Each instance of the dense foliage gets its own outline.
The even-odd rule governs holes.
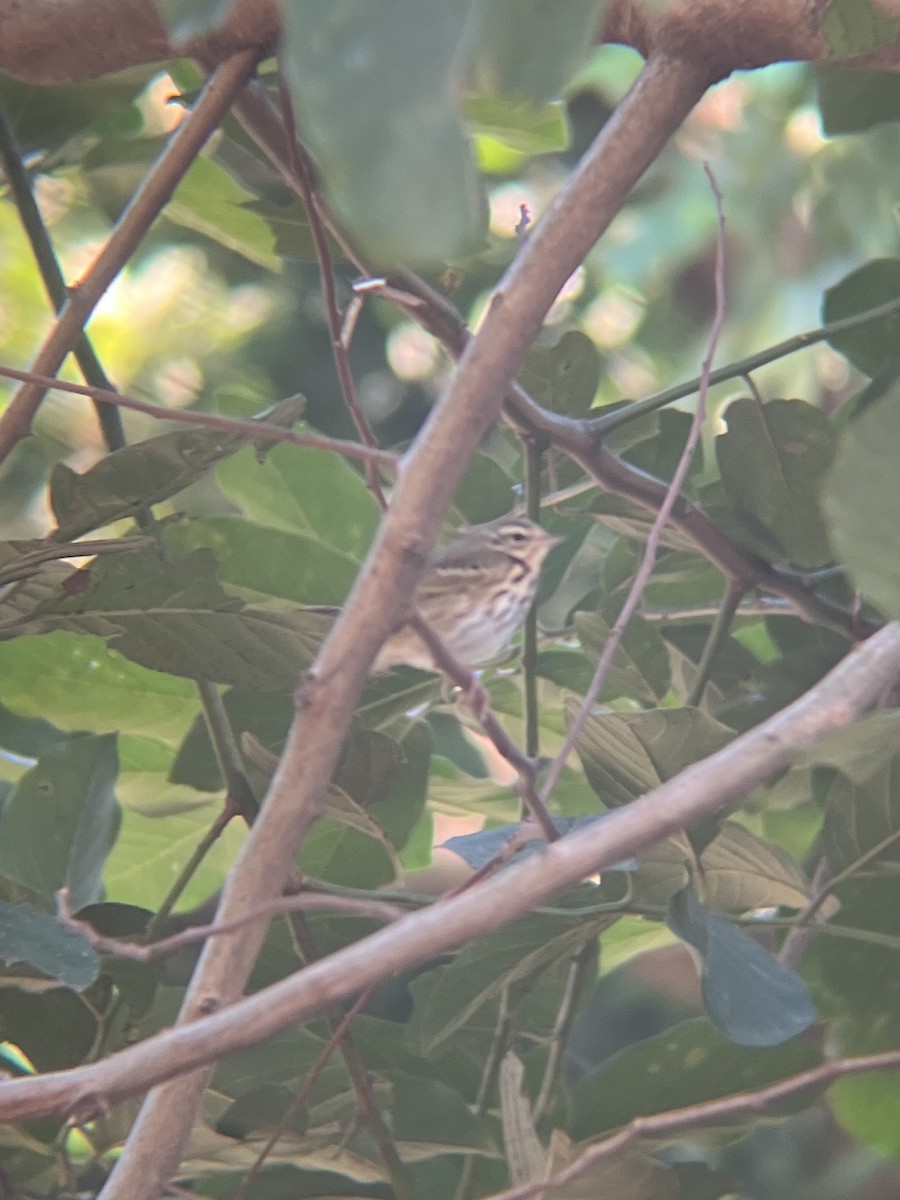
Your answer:
[[[184,928],[232,870],[295,715],[295,695],[373,543],[381,518],[371,471],[314,440],[359,437],[337,376],[310,220],[283,178],[232,114],[196,158],[93,317],[75,363],[60,373],[180,411],[261,420],[311,436],[309,446],[153,418],[55,391],[3,465],[0,558],[0,951],[0,1035],[12,1077],[92,1064],[173,1024],[195,961],[189,948],[154,962],[115,958],[55,918],[56,892],[100,934],[137,941]],[[489,520],[523,504],[562,540],[548,561],[523,651],[485,668],[481,679],[504,731],[542,765],[558,754],[633,580],[649,527],[685,446],[715,311],[715,256],[725,255],[726,303],[702,445],[652,575],[548,806],[563,835],[649,792],[788,706],[900,609],[896,464],[900,450],[900,287],[894,170],[900,151],[900,78],[784,65],[713,87],[562,291],[517,378],[542,409],[593,425],[618,474],[610,488],[522,418],[494,427],[469,465],[444,528]],[[740,808],[671,835],[504,926],[373,990],[337,1051],[330,1040],[345,1010],[335,1009],[219,1061],[178,1179],[196,1196],[482,1197],[562,1170],[580,1150],[632,1120],[772,1084],[832,1058],[900,1048],[898,717],[891,688],[874,711],[798,750],[791,768],[744,796]],[[638,55],[621,47],[591,48],[597,0],[567,0],[565,14],[515,0],[480,6],[401,0],[375,18],[366,0],[335,6],[297,0],[286,6],[283,71],[334,234],[329,243],[356,391],[380,448],[402,452],[414,441],[452,370],[433,315],[416,323],[426,290],[411,266],[475,329],[498,281],[640,69]],[[510,858],[520,812],[514,771],[495,753],[461,694],[436,675],[402,667],[369,679],[298,869],[324,895],[425,909],[439,890]],[[22,368],[45,341],[51,313],[29,241],[49,231],[68,281],[82,276],[203,83],[195,66],[181,61],[61,89],[1,79],[6,187],[0,211],[0,366]],[[630,1145],[554,1196],[855,1195],[900,1155],[900,1076],[865,1072],[766,1111]],[[61,1112],[6,1127],[0,1140],[0,1192],[18,1197],[97,1194],[136,1115],[130,1099],[68,1124]],[[249,986],[255,991],[371,934],[379,922],[342,910],[290,914],[274,921]],[[171,21],[206,25],[221,4],[162,5]],[[274,59],[259,69],[267,95],[281,105]],[[723,238],[704,161],[725,198]],[[394,470],[375,471],[390,500]],[[276,1128],[265,1164],[246,1178]]]

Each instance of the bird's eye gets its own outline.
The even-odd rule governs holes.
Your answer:
[[[516,544],[521,545],[528,540],[525,532],[520,530],[512,530],[509,535],[510,541]]]

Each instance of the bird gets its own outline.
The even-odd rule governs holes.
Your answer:
[[[543,563],[550,550],[562,540],[524,516],[512,514],[483,524],[461,527],[460,538],[432,557],[415,589],[414,604],[419,614],[437,633],[455,659],[469,668],[487,662],[505,649],[533,603]],[[400,664],[430,671],[437,671],[430,650],[407,623],[388,637],[375,660],[373,671],[380,672]]]

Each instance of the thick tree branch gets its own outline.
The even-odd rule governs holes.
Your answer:
[[[0,0],[0,70],[35,84],[70,83],[183,55],[214,61],[249,46],[273,50],[279,33],[277,0],[237,0],[215,33],[174,46],[151,0]],[[682,0],[610,0],[597,39],[632,46],[647,58],[654,54],[691,59],[706,66],[716,79],[733,71],[793,60],[827,61],[831,53],[821,30],[828,0]],[[871,66],[883,70],[900,69],[900,41],[851,62],[855,66]]]
[[[99,1109],[165,1079],[271,1037],[360,990],[486,934],[537,907],[564,888],[684,828],[703,817],[733,809],[750,790],[787,768],[801,749],[826,732],[847,725],[900,677],[900,624],[891,623],[853,651],[821,681],[786,709],[644,796],[488,880],[408,916],[265,989],[191,1025],[182,1024],[100,1062],[72,1070],[0,1083],[0,1119],[25,1119],[51,1113],[68,1114],[84,1121]]]
[[[400,471],[391,506],[363,570],[298,699],[299,710],[265,804],[224,891],[216,921],[229,921],[280,892],[300,844],[319,814],[324,793],[370,665],[411,594],[463,472],[485,432],[499,415],[502,398],[561,286],[614,217],[632,187],[706,89],[707,75],[695,67],[663,58],[651,60],[582,161],[501,282],[479,334],[466,349],[453,380],[426,423]],[[149,1200],[157,1195],[180,1160],[209,1071],[204,1069],[161,1088],[148,1099],[102,1196],[106,1200]],[[240,996],[266,931],[256,926],[206,946],[185,1001],[180,1021],[189,1023]],[[177,1033],[192,1042],[198,1030],[180,1025]],[[324,964],[315,964],[302,973],[318,973]]]

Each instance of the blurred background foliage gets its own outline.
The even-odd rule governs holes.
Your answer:
[[[710,90],[557,299],[525,376],[536,398],[581,411],[645,397],[697,375],[713,316],[716,213],[702,164],[708,161],[725,198],[728,298],[719,365],[820,324],[823,292],[869,260],[897,255],[899,124],[887,120],[899,83],[863,77],[881,96],[873,115],[840,74],[782,65],[729,79]],[[635,1112],[642,1084],[669,1060],[659,1032],[675,1028],[684,1062],[728,1062],[746,1087],[814,1062],[813,1047],[794,1037],[772,1062],[728,1043],[697,1014],[713,1006],[661,918],[686,876],[681,856],[668,845],[557,912],[534,917],[521,936],[534,942],[532,996],[521,998],[518,959],[506,963],[504,938],[380,994],[356,1028],[364,1055],[393,1085],[395,1136],[412,1155],[420,1194],[454,1195],[462,1146],[480,1195],[505,1185],[494,1118],[486,1136],[469,1114],[498,1019],[500,983],[514,993],[523,1030],[551,1027],[584,905],[616,904],[627,889],[644,915],[590,918],[603,939],[599,981],[589,989],[568,1056],[569,1099],[550,1114],[575,1136],[592,1137]],[[305,395],[307,424],[329,435],[355,436],[337,382],[307,222],[287,190],[228,119],[96,311],[88,329],[101,362],[120,390],[166,405],[249,417],[286,395]],[[141,930],[218,814],[223,794],[189,668],[150,640],[135,613],[119,654],[101,642],[102,624],[73,605],[63,612],[35,609],[20,638],[0,644],[5,833],[37,838],[47,780],[99,820],[110,857],[81,863],[76,877],[114,933]],[[678,631],[639,623],[602,697],[612,714],[594,721],[554,800],[570,820],[635,796],[684,765],[681,736],[697,757],[782,706],[837,659],[845,643],[797,621],[744,620],[723,647],[697,719],[652,756],[638,718],[683,702],[723,586],[720,576],[674,543],[659,564],[649,603],[706,607],[696,622]],[[356,467],[283,446],[258,467],[249,447],[156,509],[190,518],[164,531],[171,564],[139,560],[129,581],[168,604],[190,552],[199,607],[219,611],[220,591],[285,615],[291,604],[342,601],[378,519]],[[431,863],[435,813],[501,826],[517,816],[508,781],[431,677],[404,671],[369,683],[323,820],[305,847],[302,868],[332,883],[375,888]],[[60,90],[0,80],[0,90],[67,279],[85,270],[200,82],[192,67],[181,63]],[[535,222],[635,77],[641,61],[632,50],[598,47],[567,83],[563,101],[512,114],[485,91],[464,110],[489,208],[484,243],[429,272],[473,327],[516,249],[523,205]],[[873,738],[872,773],[837,777],[826,752],[759,795],[703,852],[710,908],[736,915],[765,906],[801,908],[805,884],[790,856],[814,864],[824,835],[835,863],[853,862],[879,836],[891,841],[900,819],[880,791],[896,742],[891,725]],[[897,1131],[872,1126],[878,1091],[865,1079],[840,1093],[841,1130],[823,1106],[737,1141],[714,1134],[668,1148],[666,1188],[626,1195],[713,1196],[875,1198],[900,1195]],[[557,751],[565,734],[564,697],[582,691],[635,563],[629,526],[595,524],[587,501],[546,517],[574,546],[549,565],[542,595],[542,624],[568,636],[540,656],[542,751]],[[37,1069],[71,1065],[130,1036],[114,993],[146,1035],[172,1021],[186,968],[176,963],[166,973],[102,976],[88,999],[63,988],[21,1006],[16,988],[0,989],[0,1028]],[[229,1195],[256,1152],[237,1139],[274,1123],[327,1037],[318,1025],[223,1063],[186,1171],[199,1195]],[[376,297],[363,305],[349,353],[363,405],[381,445],[402,447],[414,437],[452,369],[435,340]],[[82,474],[108,453],[88,402],[56,393],[0,474],[3,538],[42,538],[54,527],[47,480],[60,463]],[[859,960],[838,939],[810,954],[804,975],[843,1052],[895,1045],[897,970],[884,949],[861,943]],[[302,1139],[304,1126],[333,1133],[354,1106],[345,1069],[333,1062],[320,1096],[252,1195],[386,1195],[371,1147],[358,1145],[326,1166]],[[262,747],[247,770],[259,795],[265,790],[264,752],[277,750],[293,711],[289,694],[310,649],[277,640],[266,627],[283,674],[258,691],[239,672],[240,636],[222,633],[214,671],[229,718]],[[52,318],[9,194],[0,202],[0,362],[26,367]],[[868,381],[857,365],[824,342],[753,372],[762,399],[799,398],[836,420]],[[487,520],[522,496],[522,448],[509,432],[494,432],[470,471],[451,519]],[[38,1194],[57,1176],[53,1122],[4,1144],[6,1166]],[[685,421],[666,414],[644,434],[625,432],[613,446],[662,476],[671,471]],[[847,892],[842,922],[895,936],[895,880],[878,878]],[[198,904],[219,886],[244,836],[233,821],[193,875],[179,903]],[[719,480],[713,443],[725,404],[748,391],[738,380],[713,388],[704,455],[690,486],[714,499]],[[95,1132],[95,1155],[69,1140],[88,1190],[128,1123],[117,1113]],[[522,742],[521,688],[512,670],[487,676],[494,709]],[[295,968],[292,950],[276,932],[258,965],[257,985]],[[359,923],[322,918],[313,923],[322,954],[362,933]],[[11,851],[1,864],[41,910],[52,891],[38,873],[24,879]],[[656,1107],[712,1095],[720,1083],[681,1079]],[[547,1049],[529,1033],[520,1044],[531,1085],[540,1081]],[[129,444],[160,433],[158,422],[123,412]],[[95,572],[96,602],[118,593],[115,560]],[[796,1009],[772,1003],[766,1036],[779,1041]],[[600,369],[576,336],[562,365],[549,349],[575,332],[597,349]],[[545,491],[578,478],[552,455]],[[340,302],[350,303],[355,270],[338,259]],[[840,817],[848,808],[876,817],[866,834]],[[684,941],[701,938],[695,913],[677,931]],[[554,373],[575,366],[561,402]],[[897,1111],[896,1075],[885,1084],[887,1108]],[[482,842],[458,852],[471,866]],[[472,68],[503,75],[503,61]],[[111,808],[110,777],[123,814]],[[451,147],[460,132],[440,126]]]

